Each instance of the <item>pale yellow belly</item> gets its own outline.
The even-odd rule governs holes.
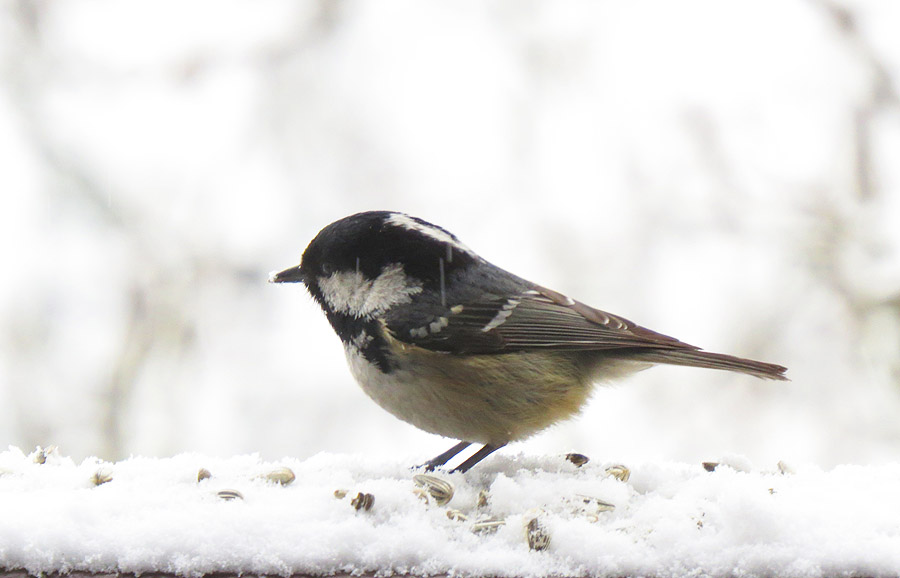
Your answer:
[[[434,352],[395,342],[400,347],[394,359],[398,369],[386,375],[371,366],[351,347],[346,352],[352,372],[366,393],[387,411],[425,431],[461,440],[499,445],[527,437],[554,423],[575,415],[586,402],[592,389],[592,384],[583,367],[583,357],[563,352],[525,352],[494,355],[462,356]]]

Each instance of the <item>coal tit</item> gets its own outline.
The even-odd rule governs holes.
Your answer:
[[[505,271],[482,259],[448,230],[400,212],[374,211],[355,214],[325,226],[309,244],[299,265],[271,275],[271,283],[303,282],[343,343],[350,370],[362,389],[378,404],[397,417],[425,431],[462,441],[425,464],[429,470],[443,465],[475,441],[485,445],[454,470],[464,472],[507,443],[527,437],[580,411],[596,382],[611,380],[659,363],[737,371],[765,379],[786,380],[783,366],[709,352],[640,326],[624,318],[591,307]]]

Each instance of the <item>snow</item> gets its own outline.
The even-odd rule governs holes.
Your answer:
[[[52,450],[43,464],[12,446],[0,458],[0,567],[35,572],[74,571],[143,573],[157,571],[193,576],[216,571],[275,574],[356,572],[363,573],[548,576],[682,576],[775,576],[898,575],[900,564],[900,464],[841,466],[827,471],[811,466],[768,465],[757,469],[741,456],[725,457],[712,473],[699,464],[663,462],[627,464],[631,475],[625,482],[606,472],[612,464],[594,460],[579,468],[560,455],[540,456],[500,452],[467,474],[434,473],[454,485],[455,493],[446,506],[421,496],[409,467],[414,458],[322,453],[309,458],[266,461],[255,455],[218,458],[191,453],[165,458],[134,457],[111,464],[92,458],[77,462]],[[524,527],[534,519],[550,540],[546,550],[530,550]],[[297,474],[294,483],[283,485],[264,479],[266,474],[284,466]],[[473,533],[473,524],[487,518],[506,520],[496,532]],[[374,495],[372,508],[356,510],[350,502],[360,492]],[[111,480],[98,486],[92,480],[99,469],[111,474]],[[223,500],[217,492],[236,489],[244,499]],[[612,511],[602,511],[591,498],[615,505]],[[198,483],[199,469],[207,468],[213,476]],[[478,504],[485,490],[488,503]]]

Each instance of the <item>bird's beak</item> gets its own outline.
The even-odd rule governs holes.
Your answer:
[[[299,265],[298,266],[292,267],[279,272],[274,272],[270,274],[268,281],[271,283],[288,283],[305,282],[305,278]]]

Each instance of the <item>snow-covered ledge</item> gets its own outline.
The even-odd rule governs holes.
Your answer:
[[[92,459],[77,463],[52,451],[25,453],[13,447],[0,454],[0,568],[9,576],[58,573],[204,575],[266,574],[271,575],[410,574],[414,575],[563,576],[883,576],[900,574],[900,464],[838,467],[830,471],[782,464],[756,469],[740,459],[723,460],[721,464],[632,463],[625,469],[595,459],[579,467],[562,456],[496,455],[467,474],[435,473],[436,480],[419,477],[402,461],[373,456],[323,454],[301,461],[289,458],[268,463],[253,455],[222,459],[187,453],[163,460],[137,457],[111,464]]]

